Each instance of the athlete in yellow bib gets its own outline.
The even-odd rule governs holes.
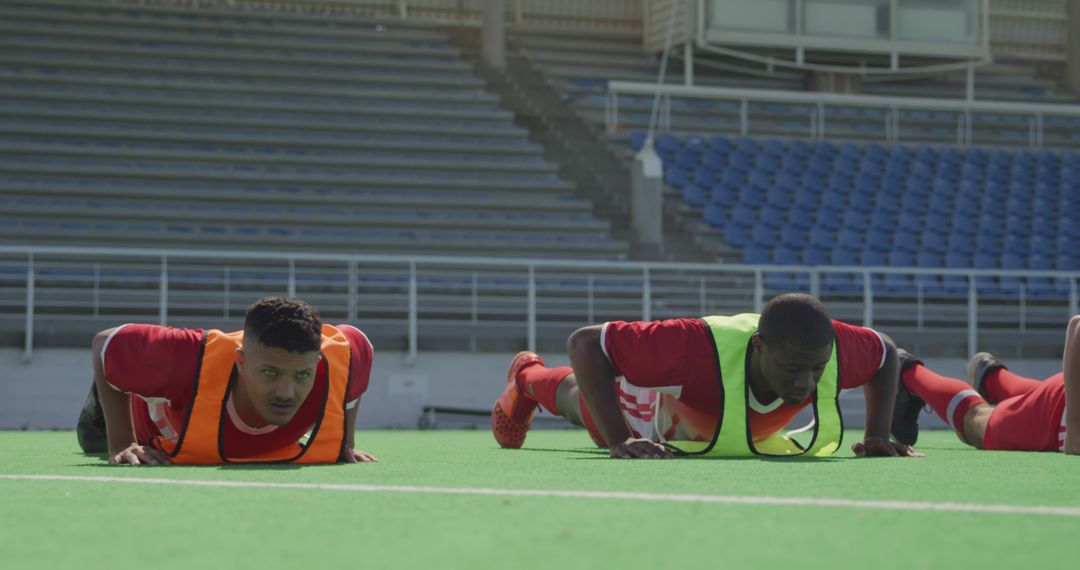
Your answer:
[[[866,398],[866,429],[864,438],[851,446],[858,456],[919,456],[912,447],[889,439],[898,373],[896,348],[890,338],[873,330],[831,319],[819,300],[806,294],[782,294],[768,302],[761,313],[645,322],[612,321],[579,329],[567,340],[571,367],[547,367],[537,353],[521,352],[511,362],[506,387],[493,408],[492,433],[502,448],[522,447],[537,406],[586,428],[594,441],[616,458],[665,458],[682,455],[744,456],[828,456],[841,448],[844,430],[838,399],[841,389],[863,388]],[[801,410],[812,410],[813,421],[803,429],[786,431]]]

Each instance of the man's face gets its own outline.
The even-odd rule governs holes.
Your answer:
[[[290,421],[313,388],[317,367],[321,358],[320,351],[297,353],[274,347],[269,347],[257,341],[247,342],[237,351],[238,390],[242,390],[246,398],[261,417],[271,424],[284,425]]]
[[[768,347],[759,336],[755,335],[754,346],[760,355],[761,371],[770,388],[788,405],[797,405],[806,400],[814,391],[831,356],[832,343],[816,348],[793,346]]]

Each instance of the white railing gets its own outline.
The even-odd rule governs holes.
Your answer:
[[[468,25],[480,25],[483,19],[484,0],[216,0],[135,0],[137,3],[198,8],[221,6],[320,14],[334,14],[344,12],[365,16],[383,16]],[[578,0],[505,0],[507,23],[521,25],[632,31],[640,31],[642,26],[642,11],[641,0],[590,0],[586,2]]]
[[[0,246],[0,323],[23,324],[25,359],[33,354],[36,325],[47,321],[66,328],[79,321],[183,323],[238,322],[247,304],[265,294],[299,295],[320,307],[326,317],[397,327],[407,339],[408,357],[416,358],[420,336],[440,327],[459,337],[473,335],[485,328],[501,336],[524,334],[526,348],[536,349],[539,329],[564,334],[581,325],[617,319],[652,319],[759,311],[766,300],[768,275],[787,272],[808,276],[810,293],[824,297],[835,317],[872,326],[881,319],[905,319],[903,327],[916,333],[966,330],[968,353],[977,351],[980,326],[981,304],[1011,334],[1022,334],[1043,325],[1056,332],[1078,309],[1077,284],[1080,272],[897,268],[849,266],[802,266],[581,261],[564,260],[329,254],[27,246]],[[1048,277],[1068,282],[1068,298],[1048,300],[1027,295],[1022,287],[1015,297],[980,297],[975,279],[984,277]],[[919,291],[900,295],[875,290],[875,278],[887,275],[962,276],[967,282],[967,294],[936,298]],[[822,278],[839,274],[862,276],[861,292],[822,293]]]
[[[1044,104],[899,97],[789,92],[774,90],[665,85],[660,87],[651,83],[615,81],[609,83],[605,111],[605,119],[608,133],[620,131],[619,96],[653,96],[659,91],[661,98],[660,130],[669,129],[672,122],[672,98],[702,99],[734,102],[738,104],[738,128],[740,136],[752,135],[752,125],[749,114],[750,103],[785,103],[807,106],[807,124],[811,139],[825,139],[830,135],[826,110],[830,108],[867,108],[883,111],[884,142],[900,142],[902,125],[901,111],[944,111],[956,114],[956,144],[969,145],[973,142],[974,114],[1026,117],[1027,121],[1029,148],[1043,148],[1047,118],[1080,118],[1080,105]]]

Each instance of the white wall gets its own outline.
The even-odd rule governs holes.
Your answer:
[[[362,429],[383,428],[415,428],[425,405],[434,405],[489,410],[505,384],[505,372],[512,354],[421,353],[416,364],[407,366],[403,352],[379,352],[377,346],[371,384],[362,402],[358,426]],[[38,350],[29,364],[23,365],[18,349],[0,349],[0,429],[72,429],[89,388],[91,378],[89,350],[51,349]],[[1025,360],[1009,362],[1010,369],[1040,379],[1060,371],[1060,360]],[[861,395],[857,391],[844,396],[846,419],[850,427],[862,426]],[[963,378],[966,363],[959,359],[927,359],[928,365],[943,374]],[[564,354],[543,355],[550,366],[566,365],[568,361]],[[936,418],[926,417],[925,427],[943,425]],[[439,421],[448,428],[462,423]],[[474,425],[483,426],[488,421],[481,417]]]

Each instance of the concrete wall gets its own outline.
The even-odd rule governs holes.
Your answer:
[[[402,352],[381,352],[376,349],[371,386],[361,402],[360,429],[387,428],[415,429],[424,406],[431,405],[489,410],[505,383],[505,373],[511,354],[472,353],[421,353],[417,361],[409,366]],[[16,349],[0,349],[0,429],[72,429],[89,387],[91,379],[89,350],[53,349],[38,350],[29,364],[22,364],[20,351]],[[1040,379],[1060,371],[1060,360],[1025,360],[1009,362],[1011,370]],[[846,423],[853,428],[862,427],[862,391],[853,391],[842,397]],[[927,359],[928,365],[944,374],[963,378],[966,362],[958,359]],[[473,426],[483,428],[488,424],[487,418],[457,420],[448,416],[439,416],[440,427]],[[544,355],[549,366],[567,365],[568,361],[564,354]],[[923,425],[927,427],[944,425],[935,417],[927,416]],[[562,426],[566,424],[540,419],[537,425]]]

